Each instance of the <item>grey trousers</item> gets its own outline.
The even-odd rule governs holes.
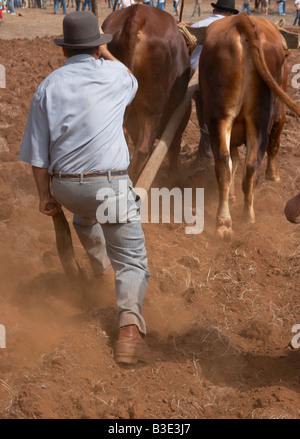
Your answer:
[[[65,179],[57,178],[52,178],[52,193],[57,201],[74,214],[73,221],[77,234],[90,259],[93,269],[96,274],[104,273],[111,264],[115,272],[115,286],[116,290],[118,319],[120,327],[132,324],[136,324],[142,333],[146,334],[146,326],[142,314],[142,305],[150,274],[147,265],[147,259],[145,247],[145,240],[139,215],[139,199],[132,189],[132,184],[128,176],[110,177],[112,178],[102,177]],[[110,217],[105,215],[109,210],[112,214]],[[109,218],[109,222],[105,220]]]

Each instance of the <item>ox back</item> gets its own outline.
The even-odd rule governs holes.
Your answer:
[[[238,162],[238,146],[245,144],[247,149],[242,187],[244,194],[244,220],[254,222],[255,218],[253,203],[253,188],[257,182],[262,159],[266,151],[268,155],[266,177],[277,182],[279,178],[276,163],[276,155],[279,149],[281,132],[285,121],[285,104],[299,114],[300,110],[284,91],[287,83],[287,70],[286,55],[280,35],[275,25],[263,18],[250,18],[244,13],[213,22],[207,29],[199,64],[199,79],[200,95],[198,105],[201,110],[200,125],[207,125],[212,149],[215,161],[215,168],[219,189],[219,205],[217,215],[217,232],[223,238],[232,235],[232,224],[228,202],[229,196],[235,199],[234,176]]]
[[[137,79],[139,85],[137,93],[132,103],[126,110],[124,125],[134,144],[135,149],[129,170],[131,178],[135,183],[152,151],[154,140],[160,137],[173,111],[182,100],[186,92],[190,74],[190,68],[188,50],[183,36],[178,29],[174,19],[171,15],[159,9],[141,5],[134,5],[121,10],[115,11],[106,18],[102,26],[104,32],[112,34],[114,39],[108,46],[111,53],[131,70]],[[187,122],[185,119],[178,130],[170,149],[172,153],[171,166],[176,168],[182,133]]]

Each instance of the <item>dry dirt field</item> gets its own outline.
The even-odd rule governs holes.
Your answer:
[[[76,286],[66,280],[57,255],[52,220],[38,213],[38,199],[30,167],[16,161],[31,100],[38,84],[53,70],[64,63],[61,50],[52,43],[52,38],[61,35],[62,12],[53,16],[52,7],[45,9],[16,10],[17,16],[5,16],[0,31],[1,45],[0,62],[6,69],[6,88],[0,89],[0,322],[7,330],[6,349],[0,349],[0,419],[53,418],[148,419],[200,419],[205,418],[300,419],[300,349],[290,349],[293,325],[300,324],[300,227],[287,222],[283,214],[285,202],[300,191],[299,144],[300,121],[288,111],[278,160],[281,182],[275,183],[264,180],[265,160],[255,196],[256,223],[249,226],[240,222],[242,207],[241,177],[244,154],[242,147],[237,178],[238,188],[236,205],[232,209],[234,233],[231,242],[220,242],[214,236],[217,201],[217,190],[213,168],[198,173],[194,183],[205,190],[205,225],[203,233],[196,235],[185,235],[184,224],[144,224],[151,279],[144,303],[144,314],[148,327],[147,339],[150,346],[162,352],[162,358],[151,365],[119,366],[113,361],[112,348],[116,333],[114,275],[110,272],[105,283],[91,280],[84,298]],[[194,171],[199,132],[194,110],[183,138],[180,166],[182,176]],[[294,74],[291,67],[299,62],[299,50],[292,50],[288,60],[289,72],[288,93],[295,101],[300,102],[300,94],[290,85]],[[191,17],[195,3],[186,0],[184,22],[197,22],[198,16]],[[73,236],[77,260],[87,266],[87,261],[77,238]],[[106,3],[100,2],[99,9],[100,23],[111,12]],[[294,9],[290,1],[286,24],[291,25],[294,18]],[[156,183],[166,187],[164,164]],[[276,21],[278,17],[273,0],[268,19]],[[209,1],[203,3],[201,19],[209,15]],[[173,14],[170,0],[167,11]]]

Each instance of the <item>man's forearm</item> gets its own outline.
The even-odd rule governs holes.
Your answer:
[[[36,183],[40,199],[42,199],[50,195],[51,195],[50,186],[50,176],[47,168],[40,168],[32,166],[33,173]]]
[[[36,183],[40,200],[40,204],[39,209],[42,213],[49,216],[53,216],[57,214],[57,213],[61,211],[61,206],[54,198],[51,193],[50,186],[50,176],[47,168],[40,168],[32,166],[33,173]]]
[[[101,57],[106,60],[111,61],[116,61],[121,62],[120,60],[113,56],[109,50],[108,49],[107,44],[100,46],[100,57]],[[102,31],[101,25],[99,28],[100,34],[104,34],[103,29]],[[127,69],[129,73],[132,73],[130,69]]]
[[[113,56],[109,50],[108,50],[106,45],[104,45],[100,47],[101,51],[101,55],[100,55],[103,59],[111,61],[117,61],[122,63],[122,62]],[[128,67],[127,70],[130,73],[132,73],[130,69]]]

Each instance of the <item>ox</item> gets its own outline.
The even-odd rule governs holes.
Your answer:
[[[135,98],[125,113],[124,127],[133,141],[135,148],[129,169],[130,176],[135,183],[152,151],[154,140],[160,137],[173,111],[182,100],[186,92],[190,74],[190,69],[188,49],[184,38],[171,15],[159,9],[141,5],[134,5],[112,13],[105,20],[102,26],[104,32],[113,34],[113,40],[108,46],[110,52],[130,69],[138,80],[139,87]],[[170,148],[170,165],[172,169],[176,168],[182,134],[188,119],[188,112],[178,129]]]
[[[219,204],[217,214],[217,233],[224,239],[232,234],[232,222],[228,205],[229,191],[234,198],[234,176],[238,162],[238,146],[245,144],[247,149],[242,186],[244,197],[244,220],[251,222],[255,221],[253,202],[253,190],[258,179],[261,162],[266,150],[268,157],[266,179],[279,181],[276,158],[280,143],[280,137],[285,121],[285,104],[300,116],[300,109],[284,91],[287,83],[287,69],[286,56],[281,37],[275,25],[263,18],[250,18],[245,13],[215,21],[209,26],[206,32],[199,64],[199,100],[198,104],[201,109],[200,126],[207,125],[215,163],[215,169],[219,191]]]

